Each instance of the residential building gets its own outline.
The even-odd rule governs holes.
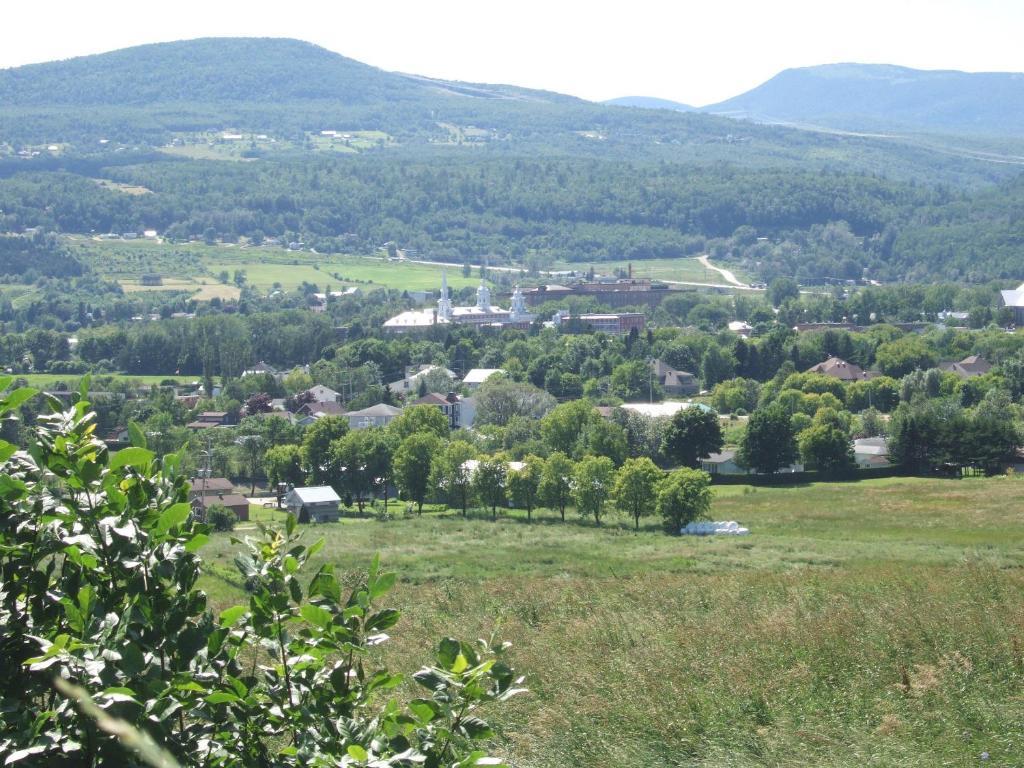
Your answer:
[[[711,454],[706,458],[701,460],[701,469],[711,475],[745,475],[756,474],[752,470],[741,467],[737,458],[737,450],[728,449],[718,453]],[[805,469],[802,463],[797,462],[779,470],[779,473],[796,473],[801,472]]]
[[[1001,291],[1001,301],[1002,305],[1010,310],[1013,316],[1013,320],[1016,325],[1020,325],[1024,324],[1024,283],[1022,283],[1015,289]]]
[[[356,411],[348,412],[342,415],[348,420],[351,429],[361,429],[369,427],[383,427],[387,425],[403,412],[401,408],[396,407],[385,404],[378,404]]]
[[[940,363],[940,370],[955,373],[961,380],[983,375],[991,370],[992,365],[983,358],[977,355],[971,355],[958,362],[948,362]]]
[[[714,410],[703,403],[694,403],[690,401],[665,401],[654,403],[627,403],[620,405],[622,409],[652,418],[670,418],[680,411],[686,410],[690,408],[697,408],[705,412],[710,412]]]
[[[652,372],[655,379],[665,393],[671,395],[690,395],[698,393],[700,388],[698,379],[695,374],[683,371],[676,370],[659,359],[651,361]]]
[[[417,393],[420,380],[435,372],[443,373],[450,381],[454,381],[458,378],[454,372],[444,366],[426,364],[406,367],[405,376],[401,379],[388,383],[388,387],[392,393],[404,395]]]
[[[268,374],[275,377],[278,377],[279,373],[276,369],[263,361],[261,361],[241,372],[242,377],[257,375]]]
[[[462,382],[466,387],[472,391],[477,389],[492,375],[505,373],[504,369],[489,369],[475,368],[467,372]]]
[[[190,501],[205,495],[234,494],[234,485],[229,479],[222,477],[196,477],[191,480],[191,486],[189,492]]]
[[[217,504],[222,506],[234,513],[238,521],[249,521],[249,503],[247,498],[238,494],[230,493],[211,493],[206,495],[194,497],[192,501],[193,509],[204,518],[210,506]]]
[[[199,430],[228,425],[228,412],[210,412],[202,412],[196,420],[187,424],[187,428],[195,430]]]
[[[340,498],[331,486],[305,487],[291,488],[284,497],[284,504],[300,523],[312,523],[335,522],[340,519]]]
[[[447,419],[451,429],[456,429],[459,425],[459,407],[458,396],[453,392],[446,396],[439,393],[429,393],[415,400],[411,405],[429,405],[437,407]]]
[[[321,385],[315,385],[306,391],[306,395],[312,398],[312,402],[319,403],[330,403],[328,402],[339,403],[342,399],[341,394],[328,387]]]
[[[837,357],[832,357],[810,368],[805,373],[816,373],[836,378],[845,381],[855,381],[873,378],[877,375],[873,372],[865,371],[857,365],[847,362]]]
[[[854,440],[854,457],[858,468],[871,469],[890,467],[890,462],[886,438],[881,436]]]

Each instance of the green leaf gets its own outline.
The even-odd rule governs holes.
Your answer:
[[[385,594],[393,588],[396,580],[396,575],[393,571],[379,575],[370,585],[370,595],[371,599],[377,599]]]
[[[197,551],[209,541],[209,536],[201,533],[196,533],[189,541],[185,543],[185,550],[193,553]]]
[[[5,462],[17,451],[17,447],[14,445],[0,439],[0,463]]]
[[[453,664],[450,668],[453,673],[459,674],[465,670],[468,666],[468,662],[465,656],[461,653],[459,653],[456,658]]]
[[[210,704],[217,704],[236,703],[242,700],[238,696],[233,693],[223,691],[219,691],[207,695],[203,700]]]
[[[325,538],[321,538],[310,546],[307,555],[307,560],[311,558],[324,547],[325,543]]]
[[[299,611],[301,616],[308,622],[325,630],[333,621],[333,614],[325,609],[315,605],[309,604],[304,604]]]
[[[359,762],[364,762],[368,760],[369,755],[364,748],[355,744],[353,744],[348,746],[346,751],[350,757]]]
[[[448,637],[440,640],[437,656],[438,661],[443,668],[447,669],[451,669],[455,663],[456,659],[461,653],[461,645],[459,641],[453,638]]]
[[[79,390],[78,390],[81,400],[87,400],[89,388],[91,383],[91,375],[87,373],[88,374],[83,375],[79,383]]]
[[[189,504],[183,502],[171,506],[161,514],[156,528],[161,531],[167,531],[174,527],[179,526],[186,521],[191,513],[191,508]],[[136,449],[126,449],[129,450],[138,450]]]
[[[477,717],[471,716],[465,718],[460,722],[467,736],[471,739],[479,739],[490,738],[493,734],[491,727],[483,720]]]
[[[39,393],[39,390],[28,387],[24,387],[13,391],[0,401],[0,414],[16,408]]]
[[[146,437],[143,431],[137,423],[131,420],[128,425],[128,429],[131,445],[135,447],[146,449],[148,446]]]
[[[249,606],[241,605],[236,605],[221,612],[220,617],[220,625],[223,627],[227,627],[232,625],[247,612]]]
[[[385,609],[370,617],[366,625],[367,631],[379,631],[387,629],[395,625],[398,621],[400,617],[400,612],[395,609]]]
[[[14,380],[14,377],[9,375],[0,376],[0,393],[6,390]]]
[[[433,702],[423,699],[415,699],[409,703],[408,708],[421,725],[427,724],[437,716],[437,705]]]
[[[111,470],[119,469],[126,466],[141,467],[146,465],[156,456],[153,452],[141,447],[131,447],[119,451],[112,457],[109,465]]]
[[[288,514],[285,525],[286,531],[286,536],[291,536],[294,531],[297,523],[296,517],[292,514]]]

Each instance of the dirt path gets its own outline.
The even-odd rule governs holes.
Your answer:
[[[748,285],[738,280],[732,271],[712,265],[707,255],[698,256],[698,261],[706,268],[717,272],[721,274],[725,281],[736,287],[748,288]]]

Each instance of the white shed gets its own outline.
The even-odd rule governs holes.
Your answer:
[[[295,488],[291,489],[284,498],[285,505],[291,513],[295,515],[299,522],[333,522],[340,519],[340,498],[331,486],[317,486]]]

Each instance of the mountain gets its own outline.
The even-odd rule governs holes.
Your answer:
[[[661,98],[640,96],[627,96],[607,100],[599,103],[610,106],[618,106],[651,109],[662,109],[685,112],[690,112],[696,109],[689,105]]]
[[[851,131],[905,131],[993,136],[1024,136],[1024,73],[969,73],[957,71],[925,71],[896,66],[844,63],[785,70],[758,87],[725,101],[704,107],[704,112],[765,122],[815,126]]]
[[[674,108],[642,109],[594,103],[558,93],[512,86],[452,81],[381,70],[306,42],[272,38],[205,38],[139,46],[97,55],[0,70],[0,176],[30,170],[65,170],[98,177],[101,167],[147,162],[146,153],[206,160],[250,160],[299,152],[383,152],[418,158],[469,152],[506,157],[578,157],[635,162],[672,162],[708,166],[722,162],[739,167],[791,167],[857,173],[881,173],[891,177],[974,186],[1008,178],[1024,165],[1024,148],[932,146],[918,137],[895,140],[814,132],[759,124]],[[244,153],[229,151],[219,133],[244,136]],[[352,146],[319,139],[340,132],[360,135]],[[633,96],[624,103],[650,105],[653,100]]]
[[[271,104],[283,102],[332,100],[348,106],[419,100],[439,91],[484,98],[526,98],[563,101],[572,97],[504,86],[469,85],[383,71],[300,40],[269,38],[204,38],[186,41],[144,45],[96,55],[0,70],[0,103],[6,107],[55,106],[133,106],[221,101]]]

